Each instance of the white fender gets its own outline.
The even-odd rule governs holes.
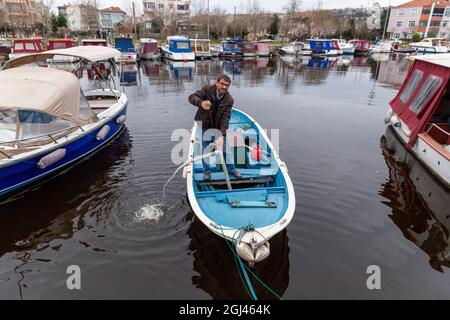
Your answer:
[[[401,125],[401,129],[406,136],[409,137],[411,133],[411,131],[409,127],[402,121],[400,121]]]
[[[66,149],[61,148],[54,151],[41,158],[37,164],[37,165],[40,169],[44,169],[49,166],[55,163],[65,157],[66,153]]]
[[[236,251],[241,258],[248,262],[253,263],[254,263],[255,259],[253,252],[250,246],[247,244],[243,242],[239,242],[236,246]]]
[[[98,140],[102,140],[106,137],[110,130],[110,129],[109,125],[104,125],[106,126],[103,126],[101,130],[97,133],[96,139]]]
[[[393,111],[390,107],[384,119],[385,124],[391,123],[390,122],[390,121],[393,115]]]
[[[270,247],[269,242],[267,242],[257,248],[255,254],[255,262],[259,262],[264,260],[269,256],[270,252]]]
[[[116,123],[119,124],[121,124],[125,122],[126,120],[126,115],[122,115],[120,116],[116,119]]]

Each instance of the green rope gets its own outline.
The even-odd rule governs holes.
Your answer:
[[[247,265],[243,264],[243,265],[258,282],[271,293],[277,298],[280,300],[283,300],[282,297],[268,286],[254,273],[251,270]],[[238,228],[234,233],[232,238],[232,242],[236,247],[237,241],[237,239],[239,239],[241,235],[244,230],[244,228]],[[225,241],[232,252],[234,256],[235,261],[240,258],[235,250],[231,247],[226,239],[226,238],[221,225],[219,225],[220,228]],[[248,294],[250,295],[250,294],[244,282],[244,286]],[[239,230],[240,232],[237,238],[235,238],[236,232],[238,232]],[[242,282],[243,282],[242,276],[240,272],[239,274]]]

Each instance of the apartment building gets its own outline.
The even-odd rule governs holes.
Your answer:
[[[112,6],[112,7],[101,9],[99,11],[101,28],[105,30],[113,30],[115,25],[119,23],[125,24],[126,12],[124,12],[121,8],[117,7]]]
[[[155,14],[161,13],[173,15],[177,15],[181,19],[189,17],[190,13],[190,0],[143,0],[143,7],[144,15],[149,16]]]
[[[445,38],[450,39],[450,0],[414,0],[392,8],[389,18],[389,20],[387,31],[390,37],[394,39],[411,39],[414,33],[416,32],[423,36]]]

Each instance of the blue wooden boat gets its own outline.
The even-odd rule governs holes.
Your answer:
[[[93,89],[82,92],[78,78],[71,72],[46,67],[46,61],[55,57],[76,57],[94,65],[101,61],[111,60],[121,54],[114,48],[88,46],[54,50],[22,57],[8,61],[0,73],[0,197],[31,183],[49,176],[80,161],[89,154],[105,145],[119,133],[125,124],[128,99],[125,93],[111,88],[108,77],[108,89]],[[19,67],[31,62],[43,63],[45,67]]]
[[[185,168],[184,175],[187,179],[188,198],[195,214],[212,232],[234,243],[238,254],[251,265],[264,259],[268,256],[270,251],[269,240],[287,226],[292,219],[295,209],[295,196],[293,186],[285,164],[280,158],[266,134],[255,120],[240,110],[233,109],[227,134],[227,140],[231,143],[235,159],[234,163],[243,177],[239,179],[224,173],[226,168],[219,159],[223,159],[222,152],[215,153],[210,158],[212,167],[216,169],[211,172],[211,180],[204,181],[202,158],[202,130],[194,123],[190,143],[190,165]]]

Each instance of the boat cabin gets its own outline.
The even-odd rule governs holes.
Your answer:
[[[338,50],[340,50],[340,48],[337,40],[312,39],[310,41],[310,50],[311,50],[313,54],[325,55],[330,54],[336,55]]]
[[[241,42],[240,41],[239,46],[241,50],[244,54],[244,56],[250,56],[250,55],[254,56],[256,55],[256,51],[255,44],[251,42]]]
[[[118,38],[115,38],[115,42],[114,44],[115,48],[121,52],[122,53],[135,53],[135,46],[134,46],[132,38],[126,37],[122,37]]]
[[[42,52],[45,50],[44,49],[41,38],[30,38],[26,39],[15,39],[14,41],[13,48],[12,50],[14,54],[18,54],[37,53]]]
[[[196,58],[210,58],[211,56],[210,40],[208,39],[193,39],[191,40],[192,44],[192,49],[196,56]]]
[[[140,54],[141,56],[147,54],[158,54],[159,52],[158,43],[155,39],[149,38],[141,38],[140,41]]]
[[[169,47],[169,51],[175,53],[188,53],[192,52],[191,44],[191,40],[185,37],[179,36],[168,36],[167,39]]]
[[[419,137],[426,141],[439,152],[445,155],[448,160],[450,159],[450,54],[444,54],[437,56],[428,56],[416,57],[413,64],[403,85],[397,95],[390,103],[392,109],[401,121],[402,125],[409,134],[408,146],[413,146]]]
[[[48,42],[48,50],[60,49],[64,49],[74,47],[74,40],[72,39],[64,38],[62,39],[49,39]]]

